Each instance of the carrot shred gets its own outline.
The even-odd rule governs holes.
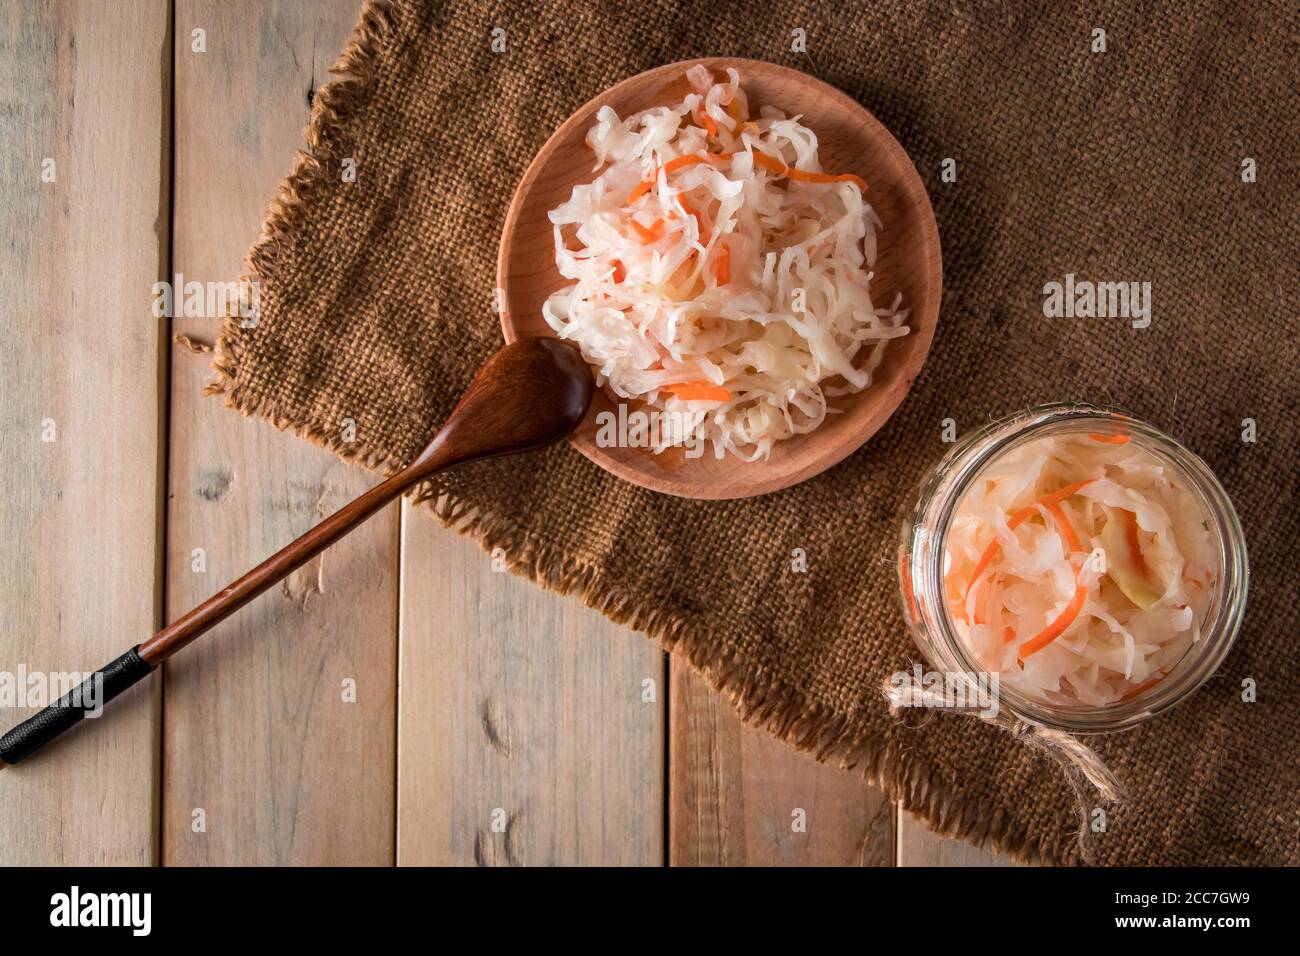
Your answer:
[[[983,613],[984,607],[987,604],[990,587],[985,587],[983,591],[976,596],[975,605],[973,611],[973,623],[977,625],[985,623],[985,618]]]
[[[1078,582],[1076,576],[1076,587],[1074,596],[1064,610],[1042,631],[1019,648],[1019,657],[1021,661],[1052,643],[1076,620],[1087,598],[1089,588]]]
[[[706,382],[699,381],[672,384],[664,387],[666,391],[685,401],[714,401],[723,402],[730,401],[732,396],[728,389]]]
[[[1130,552],[1134,557],[1135,568],[1145,580],[1151,581],[1152,577],[1151,572],[1140,547],[1139,528],[1135,513],[1126,509],[1122,509],[1126,540]]]
[[[730,254],[728,246],[720,242],[718,246],[717,255],[715,261],[715,273],[718,286],[724,286],[730,283]]]
[[[1131,436],[1122,434],[1111,435],[1099,434],[1089,434],[1088,437],[1093,440],[1098,442],[1112,444],[1128,444],[1131,440]]]
[[[1121,701],[1127,701],[1134,698],[1159,683],[1166,675],[1158,672],[1155,676],[1143,682],[1122,696]]]
[[[1080,552],[1084,550],[1079,536],[1058,502],[1053,501],[1044,504],[1044,508],[1054,520],[1069,549],[1069,553]]]
[[[625,267],[621,260],[615,259],[613,262],[613,282],[620,283],[625,280],[627,275]]]
[[[990,543],[982,554],[976,565],[966,586],[963,599],[968,596],[972,588],[989,565],[1000,551],[1001,546],[996,537]],[[1027,507],[1018,510],[1011,515],[1008,521],[1008,529],[1013,530],[1035,513],[1034,507]]]
[[[1006,626],[1003,635],[1004,643],[1012,643],[1015,638],[1015,633],[1014,628],[1010,626]]]
[[[1035,504],[1045,504],[1057,502],[1067,499],[1097,479],[1093,478],[1080,481],[1063,487],[1036,500]]]
[[[958,590],[953,573],[949,572],[944,578],[944,592],[948,596],[949,609],[954,618],[965,623],[969,623],[964,602],[955,601],[952,597]]]
[[[731,156],[718,153],[708,153],[704,154],[691,154],[674,158],[656,169],[651,177],[643,180],[637,185],[629,196],[627,202],[628,206],[633,203],[652,188],[657,180],[660,172],[667,174],[697,164],[706,162],[717,165],[722,165],[730,161]]]
[[[658,219],[648,227],[643,226],[636,220],[632,218],[631,223],[640,236],[642,243],[645,244],[655,241],[663,235],[664,223],[664,219]]]
[[[715,121],[710,117],[705,108],[701,105],[696,108],[694,115],[697,124],[703,126],[706,130],[709,136],[717,137],[718,131],[718,127]]]
[[[703,215],[697,211],[686,202],[685,198],[679,194],[677,197],[678,202],[684,212],[689,216],[695,219],[700,237],[704,236],[707,230],[706,224]]]
[[[1016,511],[1008,519],[1008,530],[1013,530],[1036,513],[1036,505],[1042,505],[1050,510],[1050,506],[1071,496],[1096,479],[1088,479],[1066,486],[1038,499],[1031,505]],[[971,589],[982,574],[1000,551],[1000,543],[995,537],[982,554],[975,567],[965,589],[964,596],[968,596]],[[1083,550],[1081,546],[1074,550]],[[1074,540],[1078,541],[1076,534]]]
[[[820,183],[851,182],[858,186],[861,191],[866,192],[868,188],[866,181],[855,174],[838,174],[814,173],[787,166],[781,161],[767,154],[755,151],[752,155],[756,164],[781,176],[803,182]]]
[[[787,178],[813,183],[825,183],[850,182],[856,185],[861,191],[866,192],[868,188],[866,181],[861,177],[854,174],[829,174],[809,172],[792,168],[786,172]]]

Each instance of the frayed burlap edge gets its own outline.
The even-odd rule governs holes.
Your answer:
[[[993,847],[1025,863],[1079,864],[1078,851],[1060,851],[1044,834],[1035,842],[1023,827],[931,782],[928,765],[910,755],[898,740],[882,744],[864,723],[805,702],[801,692],[758,674],[753,667],[731,655],[719,653],[708,629],[694,626],[679,613],[624,591],[604,579],[601,569],[557,552],[549,543],[443,492],[429,481],[412,493],[413,503],[425,505],[443,525],[472,538],[486,551],[502,550],[510,570],[562,595],[574,594],[614,622],[648,634],[670,652],[681,654],[727,700],[744,722],[768,732],[821,762],[836,761],[845,769],[856,769],[909,811],[920,815],[935,833]],[[369,97],[381,50],[393,35],[394,7],[392,0],[366,0],[345,49],[331,69],[334,78],[316,90],[304,150],[298,151],[292,173],[281,183],[265,217],[260,236],[245,259],[246,278],[272,276],[284,240],[300,214],[333,179],[329,171],[338,168],[343,129]],[[245,352],[238,317],[224,317],[213,360],[214,379],[205,388],[205,394],[222,395],[226,405],[246,416],[259,416],[353,463],[391,473],[405,464],[359,442],[343,443],[334,428],[298,420],[270,398],[249,396],[236,377]]]

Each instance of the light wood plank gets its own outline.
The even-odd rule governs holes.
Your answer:
[[[571,598],[559,598],[501,570],[477,547],[408,505],[404,520],[399,759],[398,862],[403,865],[659,865],[663,860],[665,663],[662,651],[646,638],[616,626]]]
[[[163,855],[168,864],[387,864],[393,860],[396,564],[398,510],[393,506],[166,665]],[[356,0],[318,3],[184,0],[176,10],[176,172],[174,269],[189,282],[234,279],[278,180],[288,172],[308,116],[307,90],[324,81],[357,16]],[[207,360],[176,348],[173,361],[168,569],[168,617],[175,617],[295,537],[374,482],[375,478],[263,422],[243,419],[200,391],[209,374]],[[211,342],[217,329],[214,319],[177,319],[177,330]],[[204,29],[207,53],[192,52],[192,30]],[[192,572],[192,551],[205,550],[206,572]],[[356,680],[356,703],[344,702],[343,681]],[[195,810],[205,813],[206,832],[195,832]]]
[[[996,852],[987,847],[976,847],[963,841],[939,835],[930,830],[924,820],[904,811],[900,811],[898,822],[898,865],[903,866],[987,866],[1004,867],[1021,865],[1007,856]]]
[[[166,6],[144,0],[100,6],[82,3],[4,4],[0,9],[0,156],[4,185],[0,198],[0,229],[7,246],[0,284],[0,666],[7,672],[94,671],[149,635],[158,623],[160,604],[162,325],[151,316],[152,286],[165,270],[168,164],[165,115],[170,65]],[[103,717],[0,775],[0,865],[150,864],[156,856],[157,680],[152,678],[115,702]],[[0,731],[33,712],[0,706]],[[54,182],[42,182],[44,160],[53,160]]]
[[[681,660],[672,658],[670,772],[670,852],[672,865],[756,866],[886,866],[894,864],[893,805],[881,792],[865,783],[858,774],[818,762],[762,731],[743,724],[730,706]]]

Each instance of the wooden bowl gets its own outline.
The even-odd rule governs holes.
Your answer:
[[[586,419],[571,440],[581,453],[612,474],[651,490],[698,499],[742,498],[786,488],[832,467],[864,444],[898,407],[919,372],[930,347],[938,317],[942,277],[939,235],[925,186],[901,145],[866,109],[838,89],[798,71],[760,61],[726,58],[708,58],[665,65],[625,80],[583,105],[550,137],[525,172],[508,209],[499,252],[497,277],[505,338],[554,335],[540,315],[544,300],[566,284],[554,264],[552,227],[546,214],[567,198],[574,185],[592,181],[594,158],[584,139],[600,106],[609,105],[622,117],[653,106],[679,102],[689,90],[683,74],[697,62],[720,76],[728,66],[738,69],[754,115],[762,105],[773,105],[817,132],[823,169],[861,174],[869,184],[867,197],[882,221],[871,293],[876,306],[887,306],[901,292],[910,333],[889,343],[871,386],[859,393],[830,401],[842,414],[829,415],[816,431],[775,443],[769,459],[747,463],[731,455],[716,459],[710,446],[700,458],[687,458],[678,448],[656,455],[647,449],[597,446],[595,415],[618,408],[613,397],[600,389]]]

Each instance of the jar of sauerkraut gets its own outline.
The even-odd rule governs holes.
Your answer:
[[[904,613],[920,649],[933,667],[947,675],[997,676],[998,706],[1029,723],[1074,733],[1099,733],[1124,729],[1173,707],[1208,680],[1227,654],[1244,618],[1249,567],[1243,532],[1227,494],[1203,460],[1150,424],[1093,406],[1050,404],[1001,420],[962,439],[922,481],[919,498],[904,518],[899,566]]]

